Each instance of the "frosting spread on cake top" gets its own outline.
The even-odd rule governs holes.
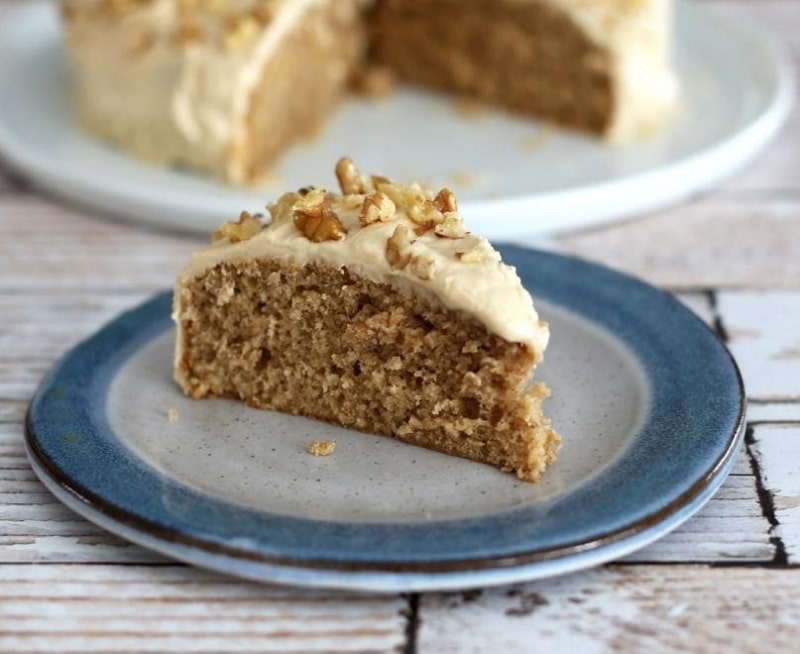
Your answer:
[[[379,176],[363,177],[349,159],[341,159],[337,166],[337,174],[343,193],[331,193],[321,189],[304,189],[296,193],[287,193],[269,207],[272,219],[265,223],[243,211],[238,222],[225,223],[215,235],[215,241],[210,247],[195,254],[180,274],[177,284],[178,289],[217,264],[263,258],[275,258],[301,264],[312,262],[347,268],[373,281],[399,285],[440,301],[448,308],[468,313],[504,340],[526,344],[540,359],[549,338],[549,328],[539,318],[530,295],[523,286],[514,268],[502,263],[499,253],[485,239],[466,232],[452,192],[444,188],[436,194],[415,184],[399,185]]]

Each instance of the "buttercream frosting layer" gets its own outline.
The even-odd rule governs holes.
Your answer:
[[[221,238],[209,247],[195,254],[179,275],[176,288],[176,302],[180,303],[180,289],[211,268],[225,262],[232,263],[249,260],[275,259],[301,264],[316,262],[339,268],[344,267],[373,281],[401,286],[440,302],[450,309],[467,313],[503,339],[527,345],[540,359],[549,339],[549,328],[539,318],[530,295],[524,287],[514,268],[503,263],[499,254],[484,238],[467,233],[455,207],[441,205],[442,192],[436,195],[416,185],[403,186],[384,181],[356,193],[336,194],[317,189],[306,194],[287,194],[271,207],[272,219],[265,227],[244,213],[238,224],[231,223],[217,234]],[[303,221],[304,215],[335,217],[338,227],[326,231],[324,219],[313,224]],[[380,200],[385,210],[366,217],[365,205],[375,206]],[[176,320],[181,311],[176,304]],[[321,234],[324,239],[314,241]]]

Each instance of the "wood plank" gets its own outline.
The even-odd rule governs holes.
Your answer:
[[[124,311],[134,307],[150,297],[150,293],[103,293],[93,292],[55,293],[47,291],[31,295],[0,292],[0,313],[5,319],[0,329],[0,365],[9,366],[6,370],[0,371],[0,385],[14,381],[20,373],[23,378],[32,376],[23,370],[14,369],[12,363],[23,368],[29,366],[41,368],[42,361],[49,365],[69,349]],[[0,389],[0,397],[7,397]]]
[[[773,402],[800,400],[800,292],[795,291],[719,292],[717,303],[723,326],[728,336],[728,344],[741,369],[749,399]]]
[[[649,546],[626,557],[627,562],[663,563],[670,562],[769,562],[775,558],[775,546],[770,540],[770,525],[764,515],[759,501],[755,477],[746,452],[740,450],[732,472],[715,495],[698,513],[677,529]]]
[[[747,418],[750,423],[759,422],[800,422],[800,402],[785,402],[781,403],[749,401],[747,409]]]
[[[794,425],[758,425],[753,432],[754,442],[752,448],[759,462],[763,483],[776,525],[774,529],[774,535],[780,538],[789,563],[800,563],[800,474],[798,474],[798,461],[800,461],[800,424]]]
[[[0,652],[58,651],[102,652],[248,652],[252,651],[309,652],[397,652],[404,646],[407,604],[403,598],[288,589],[240,581],[189,568],[174,566],[151,567],[123,566],[60,566],[0,565]]]
[[[679,290],[718,288],[797,288],[800,283],[800,195],[781,199],[759,198],[704,198],[688,203],[679,211],[667,211],[593,230],[558,237],[555,242],[563,251],[611,266],[644,279],[658,286]]]
[[[427,595],[420,597],[418,647],[420,654],[480,653],[577,652],[584,654],[602,654],[616,652],[692,652],[696,654],[786,652],[796,651],[800,635],[800,603],[797,598],[800,570],[738,567],[714,568],[699,566],[612,566],[550,580],[468,593]]]
[[[70,208],[60,206],[40,197],[13,195],[2,200],[3,219],[0,224],[0,290],[19,294],[64,291],[109,291],[126,290],[150,292],[171,287],[177,273],[191,253],[208,240],[132,228],[125,224],[90,217]]]

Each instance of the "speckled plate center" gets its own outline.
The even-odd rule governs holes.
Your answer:
[[[194,401],[181,394],[164,363],[172,357],[174,334],[171,330],[147,345],[126,362],[112,382],[107,405],[109,424],[119,439],[148,463],[175,480],[219,498],[272,513],[314,519],[365,521],[411,521],[467,518],[534,504],[569,490],[602,471],[625,448],[641,424],[648,397],[646,379],[635,359],[621,344],[599,328],[569,312],[541,302],[540,314],[551,323],[553,335],[546,359],[536,375],[551,386],[554,396],[545,405],[557,428],[565,434],[565,443],[558,461],[537,484],[526,483],[493,468],[388,439],[352,431],[299,417],[253,409],[231,400]],[[336,440],[337,448],[330,457],[314,457],[306,451],[307,444],[316,439]],[[167,420],[169,410],[177,411],[178,420]]]

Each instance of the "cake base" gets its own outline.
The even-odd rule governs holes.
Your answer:
[[[240,399],[255,407],[308,416],[350,428],[393,437],[417,445],[490,464],[533,482],[554,459],[561,441],[540,409],[549,392],[543,384],[529,385],[536,358],[528,346],[503,340],[466,314],[451,311],[408,290],[370,281],[346,269],[317,264],[299,265],[273,260],[220,263],[182,287],[177,305],[182,336],[175,376],[188,394],[196,398],[219,396]]]

